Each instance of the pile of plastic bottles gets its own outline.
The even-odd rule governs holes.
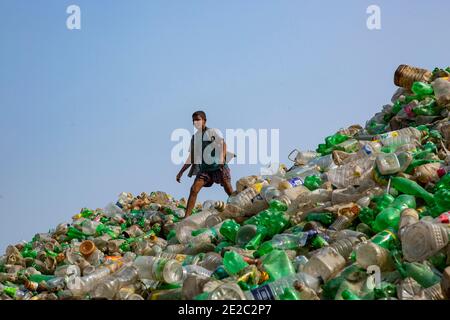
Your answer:
[[[202,206],[198,205],[191,216],[185,217],[185,200],[177,201],[163,192],[143,193],[136,197],[128,193],[121,193],[117,202],[95,210],[84,208],[74,217],[71,224],[61,224],[49,232],[36,234],[32,241],[9,246],[0,260],[0,299],[108,299],[131,300],[186,299],[315,300],[450,299],[450,165],[450,125],[448,116],[450,108],[450,68],[431,71],[402,65],[395,71],[394,82],[399,88],[388,105],[366,123],[365,127],[354,125],[330,135],[315,151],[293,151],[290,156],[294,164],[290,169],[282,166],[275,175],[243,177],[237,183],[237,191],[225,201],[206,201]]]

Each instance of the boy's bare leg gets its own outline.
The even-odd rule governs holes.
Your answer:
[[[205,184],[205,180],[201,179],[196,179],[193,184],[190,190],[190,194],[188,200],[186,211],[186,217],[191,215],[193,209],[195,205],[198,193]]]
[[[223,187],[228,196],[230,196],[233,192],[233,188],[231,184],[231,180],[225,180],[223,183]]]

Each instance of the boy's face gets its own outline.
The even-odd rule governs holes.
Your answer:
[[[198,130],[201,130],[203,128],[206,121],[201,117],[200,116],[197,116],[193,117],[193,123],[194,127]]]

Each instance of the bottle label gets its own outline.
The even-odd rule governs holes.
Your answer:
[[[294,187],[295,187],[299,186],[303,184],[303,182],[300,178],[296,177],[294,178],[293,178],[287,181]]]
[[[255,300],[275,300],[274,294],[273,293],[271,289],[268,285],[267,285],[262,286],[262,287],[251,290],[251,292]]]
[[[372,148],[368,145],[364,145],[362,148],[365,153],[365,154],[370,155],[372,154]]]

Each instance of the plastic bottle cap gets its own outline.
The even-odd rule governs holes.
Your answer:
[[[80,253],[85,257],[90,255],[94,252],[96,248],[95,244],[91,241],[90,240],[86,240],[81,243],[79,249]]]
[[[444,168],[440,168],[437,170],[437,174],[439,177],[440,178],[446,174],[446,170]]]
[[[441,214],[439,217],[439,221],[442,223],[448,224],[450,221],[449,217],[450,211],[449,212]]]

